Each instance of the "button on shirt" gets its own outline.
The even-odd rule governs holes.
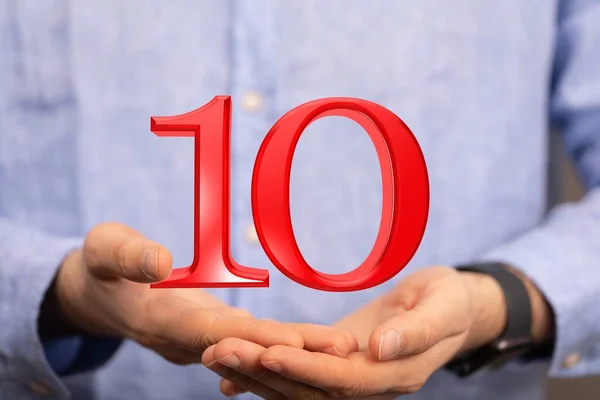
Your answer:
[[[564,359],[562,364],[563,368],[568,369],[569,369],[573,368],[577,366],[581,360],[581,357],[579,353],[575,352],[568,354]]]
[[[72,342],[40,343],[35,327],[39,304],[63,257],[78,245],[91,226],[104,221],[121,221],[170,248],[176,266],[190,265],[193,249],[193,143],[191,138],[158,138],[149,132],[149,116],[175,115],[196,109],[218,95],[233,96],[231,166],[231,253],[239,264],[271,270],[270,289],[210,289],[217,296],[260,317],[288,321],[330,324],[375,298],[412,271],[426,265],[500,259],[519,267],[537,283],[556,312],[557,342],[552,360],[510,363],[498,371],[485,371],[461,381],[442,371],[434,374],[415,399],[539,399],[545,375],[565,377],[600,373],[600,359],[594,346],[600,333],[600,310],[595,299],[600,291],[600,191],[600,3],[592,1],[525,1],[475,2],[438,0],[409,2],[341,0],[182,1],[132,0],[19,2],[0,0],[0,310],[0,394],[9,399],[43,397],[42,389],[29,381],[43,382],[52,398],[95,399],[219,399],[219,378],[201,366],[179,367],[130,341],[96,356],[100,345],[89,338],[71,338]],[[421,245],[409,266],[391,281],[376,288],[354,293],[333,293],[310,290],[286,278],[272,266],[251,231],[250,183],[255,156],[266,133],[279,117],[305,101],[347,95],[377,102],[400,116],[417,136],[429,168],[431,199],[428,227]],[[343,273],[359,265],[371,250],[381,215],[381,177],[375,149],[367,134],[349,120],[329,116],[308,126],[295,151],[291,177],[290,202],[294,232],[302,253],[311,266],[327,273]],[[561,207],[546,215],[547,142],[550,122],[559,128],[589,190],[582,202]]]
[[[31,392],[32,391],[35,395],[43,397],[51,394],[51,389],[47,386],[38,382],[34,381],[30,383]]]
[[[259,242],[258,234],[254,225],[248,225],[244,233],[244,236],[247,242],[251,244],[258,244]]]
[[[255,112],[261,109],[263,99],[261,94],[255,91],[251,91],[246,93],[243,97],[242,105],[242,109],[248,112]]]

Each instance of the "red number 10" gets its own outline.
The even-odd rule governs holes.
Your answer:
[[[259,150],[253,170],[251,195],[253,217],[260,243],[272,263],[287,277],[304,286],[325,291],[355,291],[370,288],[386,282],[402,270],[414,255],[424,234],[429,208],[429,185],[426,165],[419,145],[411,131],[394,113],[379,105],[365,100],[352,98],[326,98],[305,103],[288,112],[278,120],[268,133]],[[360,124],[374,143],[381,168],[383,196],[380,226],[373,248],[363,263],[351,272],[340,274],[326,274],[311,268],[304,259],[298,247],[293,233],[289,204],[289,184],[293,154],[302,132],[312,122],[324,116],[345,116]],[[230,142],[231,100],[229,96],[218,96],[195,111],[176,116],[151,118],[151,131],[159,136],[194,137],[194,150],[195,164],[194,257],[189,267],[175,269],[166,280],[152,285],[153,288],[262,287],[269,287],[269,271],[238,265],[230,254]]]

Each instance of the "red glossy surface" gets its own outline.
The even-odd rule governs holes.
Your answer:
[[[241,266],[232,259],[229,248],[230,234],[230,138],[231,100],[229,96],[218,96],[202,107],[186,114],[169,117],[151,117],[151,131],[159,136],[194,137],[194,181],[195,190],[194,229],[194,256],[192,264],[188,267],[175,269],[165,281],[150,286],[154,288],[196,288],[219,287],[268,287],[269,283],[268,271]]]
[[[379,105],[365,100],[350,98],[326,98],[303,104],[284,115],[271,129],[260,147],[253,172],[252,187],[252,211],[260,243],[271,261],[285,275],[299,284],[315,289],[327,291],[356,291],[376,286],[392,278],[406,266],[416,251],[425,231],[429,207],[429,187],[426,164],[420,148],[412,132],[394,113]],[[304,129],[316,119],[332,115],[350,118],[361,125],[374,143],[380,164],[383,191],[382,212],[379,231],[372,250],[363,263],[351,272],[340,274],[326,274],[313,269],[305,261],[294,238],[289,205],[289,186],[292,161],[295,148]],[[176,269],[165,281],[152,285],[153,288],[264,287],[269,285],[268,271],[241,266],[232,259],[229,249],[230,209],[230,138],[231,100],[229,96],[217,96],[210,102],[197,110],[177,116],[151,118],[151,130],[158,136],[194,137],[195,163],[194,259],[190,266]]]
[[[326,98],[303,104],[284,115],[271,129],[259,150],[254,169],[252,185],[252,204],[254,219],[260,241],[267,255],[277,268],[289,278],[305,286],[324,291],[355,291],[374,287],[392,278],[406,266],[418,248],[426,227],[429,205],[429,185],[426,165],[420,147],[411,131],[394,113],[379,105],[365,100],[350,98]],[[372,250],[363,263],[351,272],[340,274],[327,274],[315,270],[306,263],[298,247],[293,234],[289,204],[289,184],[293,153],[303,131],[313,120],[329,115],[348,117],[361,125],[369,135],[375,146],[381,168],[383,196],[380,228]]]

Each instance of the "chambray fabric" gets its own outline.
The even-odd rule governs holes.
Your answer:
[[[210,291],[231,304],[271,319],[329,324],[390,289],[395,282],[421,266],[491,259],[505,260],[522,269],[540,286],[556,312],[558,339],[552,362],[513,363],[497,371],[485,371],[462,381],[444,372],[436,373],[413,399],[539,399],[544,376],[567,377],[600,373],[600,272],[600,2],[547,0],[479,2],[464,0],[370,1],[265,0],[243,1],[128,0],[78,1],[56,0],[0,0],[0,398],[8,400],[45,398],[94,400],[139,399],[218,399],[218,378],[202,366],[176,367],[134,343],[124,342],[116,353],[104,352],[105,365],[74,375],[57,377],[90,347],[85,338],[43,347],[36,333],[36,319],[41,298],[63,258],[94,224],[111,220],[128,224],[171,249],[176,266],[188,265],[193,255],[193,140],[186,138],[158,138],[149,132],[149,116],[179,114],[195,109],[221,93],[233,97],[231,231],[232,254],[240,264],[270,269],[272,283],[268,289],[219,289]],[[392,281],[371,290],[345,294],[314,291],[292,282],[273,267],[259,246],[244,238],[251,223],[250,182],[255,155],[268,129],[285,112],[306,101],[329,96],[350,96],[368,99],[388,107],[409,125],[422,147],[429,168],[431,195],[429,222],[422,244],[409,266]],[[294,231],[305,258],[314,267],[327,272],[345,272],[357,266],[370,251],[380,222],[381,179],[375,150],[367,135],[352,121],[331,117],[314,122],[304,133],[297,148],[292,168],[291,203]],[[558,126],[589,190],[584,200],[546,212],[549,127]],[[249,111],[240,106],[248,91],[262,94],[261,109]],[[581,354],[581,363],[565,369],[562,360],[573,351]]]

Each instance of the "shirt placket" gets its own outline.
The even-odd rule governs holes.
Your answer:
[[[252,170],[258,150],[263,139],[276,119],[274,107],[275,77],[273,72],[274,60],[274,32],[272,20],[272,4],[267,0],[259,0],[251,2],[237,1],[232,4],[232,19],[231,54],[232,70],[230,94],[232,98],[233,109],[232,116],[232,132],[231,209],[232,213],[231,226],[232,255],[238,263],[250,267],[274,270],[260,245],[253,222],[250,198]],[[258,316],[267,317],[271,312],[265,297],[266,291],[261,289],[250,288],[246,289],[233,289],[232,294],[232,302],[235,306],[246,308]]]

